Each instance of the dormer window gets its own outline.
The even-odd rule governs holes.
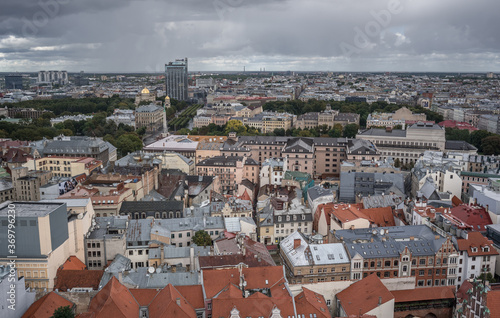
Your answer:
[[[477,248],[475,247],[471,247],[471,251],[474,253],[476,253],[477,252]]]
[[[486,246],[482,248],[483,252],[489,252],[489,248],[490,247]]]

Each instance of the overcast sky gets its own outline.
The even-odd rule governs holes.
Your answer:
[[[163,72],[165,63],[178,58],[189,57],[189,71],[235,71],[264,69],[268,70],[371,71],[500,71],[500,1],[485,0],[298,0],[38,0],[2,0],[0,7],[0,72],[20,71],[59,70],[94,72]]]

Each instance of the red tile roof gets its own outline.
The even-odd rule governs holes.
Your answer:
[[[168,318],[172,317],[181,318],[196,318],[197,316],[195,310],[189,302],[169,283],[166,287],[161,290],[149,306],[149,316],[156,318]]]
[[[2,157],[3,160],[9,163],[25,163],[33,158],[30,154],[21,149],[17,148],[10,148]]]
[[[130,292],[140,306],[148,306],[158,294],[160,290],[152,289],[129,289]]]
[[[467,280],[465,280],[457,291],[457,299],[463,299],[468,296],[467,295],[466,293],[469,289],[473,289],[473,284]]]
[[[202,285],[187,285],[185,286],[177,286],[175,287],[186,299],[195,309],[200,309],[205,307],[203,293]]]
[[[493,246],[493,243],[484,236],[479,232],[469,232],[467,238],[468,239],[457,239],[458,251],[467,251],[469,256],[475,256],[496,255],[500,255]],[[489,251],[483,251],[483,247],[488,247]],[[476,252],[472,252],[472,248],[476,248]]]
[[[54,289],[61,291],[67,291],[73,288],[91,288],[94,290],[98,290],[100,281],[105,271],[99,270],[67,270],[59,269],[56,276],[55,281]]]
[[[479,129],[470,124],[466,122],[460,122],[452,120],[447,120],[439,123],[438,124],[439,126],[447,128],[456,128],[461,130],[465,130],[474,131]]]
[[[72,309],[75,305],[72,302],[61,296],[55,292],[51,292],[49,293],[33,303],[23,315],[22,318],[50,318],[53,314],[56,309],[60,307],[70,306]]]
[[[419,288],[407,290],[398,290],[390,292],[395,296],[395,303],[410,302],[425,301],[429,300],[446,299],[455,299],[455,286],[438,286],[434,287],[424,288]]]
[[[379,301],[379,297],[382,297],[382,304],[383,304],[395,298],[375,274],[373,274],[353,284],[336,295],[337,299],[339,299],[343,308],[347,315],[365,314],[378,306]]]
[[[316,317],[331,317],[323,295],[314,292],[304,287],[303,286],[303,291],[295,297],[295,301],[297,313],[300,318],[301,314],[307,316],[305,317],[310,317],[310,313],[311,314]]]
[[[222,292],[212,299],[212,317],[229,317],[231,310],[235,307],[239,312],[241,317],[270,317],[272,309],[276,307],[281,310],[281,317],[294,316],[294,312],[292,298],[290,294],[282,292],[284,287],[282,284],[278,284],[270,288],[271,297],[267,296],[260,292],[256,292],[245,298],[242,291],[233,284],[228,284],[223,290]]]
[[[127,288],[121,284],[119,282],[115,277],[112,277],[110,281],[106,285],[106,286],[99,291],[90,302],[89,311],[94,313],[96,318],[107,318],[111,317],[116,318],[137,318],[139,315],[139,305]]]
[[[62,264],[61,270],[84,270],[86,269],[86,265],[80,260],[75,256],[70,256],[63,265]]]
[[[459,205],[451,209],[451,215],[472,228],[473,232],[474,231],[486,232],[486,225],[492,224],[492,221],[488,213],[484,207],[471,205]]]
[[[500,290],[492,290],[487,293],[487,306],[490,311],[490,317],[500,317]]]
[[[243,268],[242,271],[246,281],[247,281],[247,289],[268,288],[276,284],[277,282],[284,281],[284,276],[283,267],[279,266],[269,266],[265,267],[257,267]],[[210,299],[229,284],[239,285],[240,281],[239,269],[222,269],[220,270],[202,270],[203,281],[203,285],[205,292],[206,298]]]
[[[391,207],[383,207],[381,208],[362,209],[361,212],[374,222],[378,227],[383,227],[396,226],[394,219],[394,218]]]

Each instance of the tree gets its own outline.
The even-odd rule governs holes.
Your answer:
[[[470,135],[470,140],[471,144],[478,148],[478,152],[482,153],[483,152],[482,147],[482,143],[483,139],[492,135],[493,134],[485,130],[475,130],[477,131],[473,131]]]
[[[229,120],[226,125],[225,132],[227,134],[231,132],[235,132],[239,135],[245,133],[247,129],[246,127],[241,121],[237,120]]]
[[[137,135],[133,133],[128,133],[130,134],[125,134],[118,137],[116,140],[115,146],[117,147],[119,152],[123,155],[142,149],[143,145],[142,140]]]
[[[401,162],[399,158],[396,158],[394,162],[394,167],[396,168],[400,168],[401,166]]]
[[[351,138],[355,138],[357,133],[358,133],[359,127],[357,124],[349,124],[344,127],[343,137]]]
[[[74,312],[73,311],[70,307],[71,306],[63,306],[65,307],[60,307],[56,309],[51,317],[52,318],[74,318],[75,316]]]
[[[500,136],[498,135],[494,135],[485,138],[482,140],[481,147],[485,155],[496,155],[500,154]]]
[[[208,246],[212,245],[212,240],[208,233],[207,232],[203,230],[196,231],[192,239],[193,243],[199,246]]]

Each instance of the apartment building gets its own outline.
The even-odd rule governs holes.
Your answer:
[[[244,179],[247,179],[253,183],[258,185],[259,171],[259,165],[253,158],[236,156],[218,156],[216,157],[208,158],[198,163],[197,168],[197,174],[200,176],[217,176],[220,181],[220,189],[215,189],[215,191],[225,193],[233,193]]]
[[[390,129],[390,128],[383,129],[371,128],[357,134],[356,139],[362,139],[370,141],[378,148],[381,153],[381,159],[387,159],[387,157],[391,157],[395,159],[399,159],[402,164],[414,163],[426,150],[445,151],[445,129],[436,124],[419,122],[410,126],[405,130]]]
[[[344,242],[346,249],[349,254],[351,262],[351,280],[357,280],[375,273],[379,278],[404,277],[416,277],[416,287],[447,286],[456,284],[458,275],[458,259],[459,255],[450,236],[444,237],[435,233],[428,227],[424,225],[409,226],[383,227],[378,228],[331,231],[329,235],[329,242]]]
[[[493,246],[493,242],[489,240],[479,232],[469,232],[466,239],[460,238],[456,240],[456,246],[459,253],[458,262],[459,260],[458,278],[455,284],[459,285],[468,279],[476,278],[483,274],[485,275],[490,274],[495,276],[496,260],[499,253]]]
[[[103,164],[102,161],[89,157],[77,157],[55,156],[46,157],[28,160],[28,162],[23,165],[31,170],[51,171],[53,176],[66,177],[74,177],[78,175],[84,174],[88,176],[92,174],[92,172],[101,168]]]
[[[10,256],[15,255],[17,272],[19,277],[24,276],[27,287],[39,289],[53,289],[54,281],[58,267],[63,264],[70,255],[71,248],[69,239],[67,211],[66,203],[49,203],[8,201],[0,204],[0,240],[5,243],[0,246],[0,264],[7,266],[10,262]],[[16,224],[15,235],[15,248],[9,247],[8,243],[8,226],[12,219],[11,215],[15,215]]]
[[[152,104],[148,105],[138,106],[135,111],[135,124],[137,129],[145,127],[147,132],[153,132],[161,130],[163,127],[163,123],[164,111],[163,107]]]
[[[346,251],[342,243],[319,244],[311,243],[307,240],[303,234],[299,232],[294,232],[280,242],[280,257],[285,267],[287,280],[292,284],[299,284],[323,282],[350,280],[350,261]]]

